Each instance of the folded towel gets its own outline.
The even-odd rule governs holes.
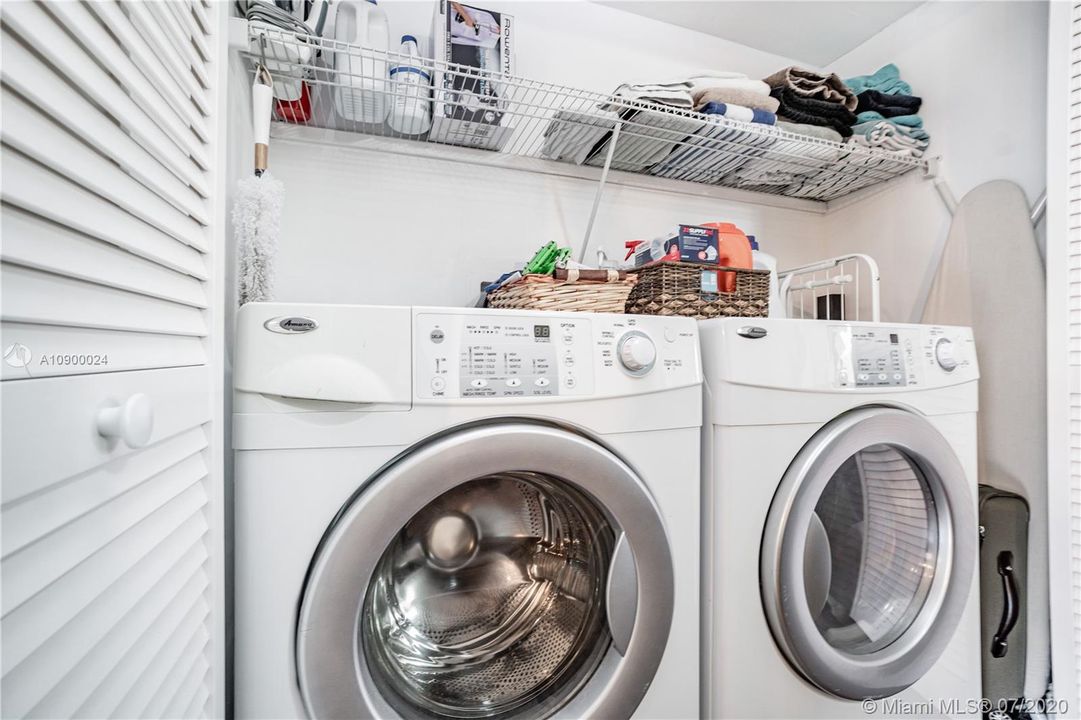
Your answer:
[[[783,118],[778,118],[776,125],[777,128],[789,132],[808,136],[837,143],[842,142],[844,138],[836,131],[828,127],[817,125],[797,123],[784,120]]]
[[[708,102],[699,110],[705,114],[720,115],[735,120],[752,123],[775,125],[777,117],[774,113],[754,108],[750,108],[733,104],[714,102]]]
[[[620,101],[629,101],[659,104],[682,109],[693,109],[694,102],[690,92],[692,85],[687,81],[678,81],[680,82],[662,83],[627,84],[620,85],[612,94],[614,102],[606,103],[600,107],[605,110],[620,110]]]
[[[632,108],[624,110],[620,115],[621,133],[616,143],[611,162],[611,169],[641,172],[667,157],[680,142],[699,131],[706,123],[704,116],[690,117],[652,110],[637,110]],[[604,166],[611,137],[606,137],[595,145],[588,155],[585,164],[593,166]]]
[[[710,119],[695,135],[685,138],[668,157],[650,169],[650,173],[658,176],[711,184],[723,183],[728,176],[754,159],[762,156],[777,140],[777,133],[759,131],[749,124],[726,123]]]
[[[891,132],[916,140],[921,140],[930,141],[930,136],[923,128],[900,125],[894,123],[890,120],[881,120],[868,122],[860,123],[851,128],[853,134],[870,135],[877,130]]]
[[[785,194],[790,196],[812,198],[820,201],[833,199],[881,181],[885,174],[903,172],[906,168],[898,167],[897,163],[904,158],[901,154],[883,152],[869,153],[853,144],[846,144],[847,149],[841,152],[835,163],[830,165],[817,174],[803,179],[785,189]]]
[[[828,168],[836,161],[842,151],[839,145],[817,144],[811,147],[803,140],[779,139],[758,158],[751,159],[744,165],[724,178],[723,184],[746,189],[777,192],[798,184]]]
[[[889,146],[914,148],[922,150],[928,148],[930,137],[915,137],[905,134],[902,127],[883,122],[871,132],[864,135],[870,142]]]
[[[852,135],[851,125],[856,121],[856,115],[840,103],[820,100],[797,93],[788,88],[780,88],[773,91],[774,96],[781,100],[778,115],[797,123],[827,126],[832,128],[845,137]]]
[[[901,157],[909,157],[920,158],[924,155],[926,144],[920,145],[911,141],[903,142],[892,136],[873,141],[864,135],[854,135],[845,142],[857,146],[876,149]]]
[[[898,125],[915,128],[920,128],[923,124],[922,118],[918,115],[904,115],[889,117],[885,117],[880,113],[873,111],[866,111],[858,114],[856,120],[857,124],[869,122],[878,122],[887,120],[892,123]]]
[[[856,112],[875,111],[886,117],[912,115],[918,112],[922,103],[922,98],[910,95],[896,94],[891,95],[872,90],[867,90],[858,94]]]
[[[777,98],[777,90],[786,89],[793,94],[826,102],[838,103],[850,111],[855,110],[857,103],[856,97],[836,74],[825,75],[793,66],[783,69],[764,79],[771,89],[771,93]]]
[[[737,90],[760,96],[769,96],[770,88],[763,80],[751,79],[741,73],[719,72],[704,72],[690,76],[686,79],[692,86],[692,94],[712,89],[725,90]]]
[[[551,159],[569,161],[580,165],[587,159],[595,146],[612,132],[618,119],[617,114],[598,110],[586,113],[565,109],[556,112],[544,133],[545,141],[541,151],[544,156]]]
[[[891,63],[884,66],[875,72],[869,75],[858,76],[844,80],[844,82],[852,92],[858,94],[868,90],[874,90],[885,94],[894,95],[898,94],[907,95],[912,95],[912,89],[910,85],[900,79],[900,72],[896,65]]]
[[[760,83],[768,92],[761,94],[738,88],[727,88],[711,87],[703,89],[696,88],[692,92],[696,109],[700,110],[708,103],[714,102],[728,104],[732,104],[766,111],[772,113],[776,113],[779,107],[779,100],[769,95],[767,86],[759,81],[754,81]]]

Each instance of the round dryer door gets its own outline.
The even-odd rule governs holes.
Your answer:
[[[817,433],[797,456],[782,481],[770,510],[763,539],[761,573],[764,607],[774,637],[791,664],[809,681],[828,693],[847,699],[879,698],[894,694],[920,679],[936,661],[951,638],[967,601],[978,548],[973,495],[963,469],[947,441],[924,419],[913,413],[887,408],[867,408],[842,416]]]
[[[661,516],[643,483],[624,462],[597,444],[565,430],[518,422],[480,426],[447,435],[406,453],[360,491],[342,511],[325,536],[308,575],[297,625],[297,672],[304,701],[312,718],[444,717],[448,718],[629,717],[641,700],[659,664],[672,621],[673,565]]]

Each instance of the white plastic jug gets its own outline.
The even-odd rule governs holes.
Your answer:
[[[759,250],[759,246],[754,236],[748,236],[752,248],[753,268],[762,269],[770,271],[769,286],[769,311],[768,316],[772,318],[785,318],[787,314],[784,301],[781,295],[778,280],[778,264],[775,257]]]
[[[376,0],[342,0],[337,3],[334,24],[334,40],[357,46],[336,52],[334,66],[336,72],[335,107],[342,119],[363,123],[383,123],[389,107],[386,52],[389,46],[389,27],[385,12],[377,5]]]
[[[403,35],[400,52],[404,56],[401,62],[390,69],[389,73],[392,95],[387,123],[392,129],[404,135],[421,135],[431,128],[431,103],[430,94],[431,78],[429,74],[421,65],[416,38],[410,35]]]

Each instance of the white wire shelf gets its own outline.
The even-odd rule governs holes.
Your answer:
[[[242,51],[253,73],[260,63],[269,70],[275,83],[275,120],[282,124],[468,148],[485,153],[581,166],[604,167],[642,175],[824,203],[898,177],[923,166],[923,160],[853,144],[837,143],[781,130],[776,127],[617,98],[594,92],[498,73],[483,73],[468,67],[357,46],[249,22],[247,50]],[[407,82],[407,74],[388,72],[400,64],[422,71],[423,85]]]

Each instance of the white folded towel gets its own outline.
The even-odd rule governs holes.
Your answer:
[[[661,104],[683,109],[693,109],[694,104],[691,92],[691,84],[685,81],[663,83],[622,84],[612,93],[615,98],[632,101]],[[616,109],[614,108],[604,107],[604,109]]]
[[[762,96],[770,96],[770,87],[760,79],[751,79],[741,73],[719,72],[708,72],[690,76],[687,81],[692,85],[691,94],[712,88],[737,89],[743,90]]]

